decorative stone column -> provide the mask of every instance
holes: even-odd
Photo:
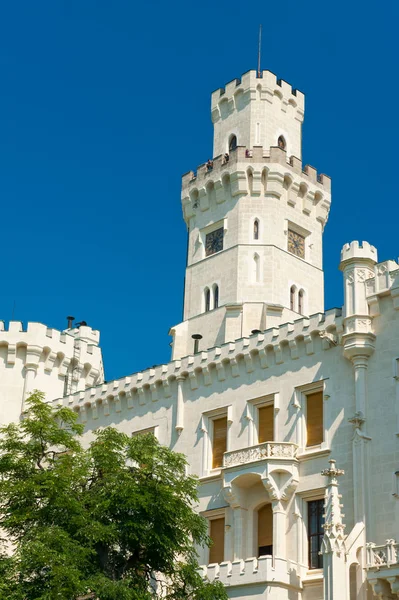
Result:
[[[329,468],[322,471],[322,475],[328,477],[328,481],[325,494],[325,512],[324,535],[321,548],[321,552],[323,560],[324,600],[349,600],[349,570],[346,563],[346,558],[345,537],[344,532],[345,526],[342,521],[341,505],[340,501],[341,497],[338,491],[338,483],[337,478],[345,473],[344,471],[336,468],[335,461],[331,459]]]
[[[26,360],[24,368],[25,370],[25,377],[22,401],[21,410],[22,415],[25,411],[25,404],[26,400],[31,394],[34,390],[34,381],[36,377],[39,361],[40,357],[42,353],[42,348],[38,346],[28,346],[26,354]]]
[[[360,247],[359,242],[355,241],[345,245],[342,250],[340,268],[344,275],[344,332],[343,336],[344,356],[353,363],[354,373],[355,415],[348,420],[354,425],[353,446],[354,507],[355,522],[366,522],[366,515],[370,515],[369,479],[368,443],[370,439],[366,432],[368,403],[367,392],[367,373],[369,357],[373,354],[375,346],[375,335],[373,331],[373,318],[370,314],[367,298],[366,287],[366,280],[374,276],[374,267],[378,260],[376,248],[364,241]],[[369,527],[367,537],[373,534]]]
[[[295,469],[294,475],[279,471],[271,471],[262,481],[263,484],[267,491],[272,504],[273,516],[273,561],[276,559],[286,559],[286,540],[287,518],[287,511],[288,503],[292,495],[298,484],[297,470]],[[280,482],[285,480],[285,484]]]
[[[234,485],[223,487],[223,494],[230,507],[233,520],[233,534],[229,533],[229,542],[232,543],[232,547],[226,548],[227,552],[226,552],[233,560],[237,560],[245,558],[245,542],[247,518],[247,510],[244,498],[237,486],[233,484]]]
[[[176,379],[177,385],[177,392],[176,415],[176,423],[175,428],[179,436],[184,428],[184,406],[183,383],[185,379],[184,375],[179,375]]]

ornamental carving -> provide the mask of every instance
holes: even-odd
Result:
[[[223,466],[226,468],[237,465],[249,463],[270,458],[275,459],[295,459],[297,451],[297,445],[290,443],[281,443],[268,442],[252,447],[230,452],[224,454]]]

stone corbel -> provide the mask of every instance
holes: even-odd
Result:
[[[132,389],[130,389],[126,391],[126,395],[127,407],[128,409],[132,409],[134,406],[134,390]]]
[[[216,366],[218,380],[220,381],[224,381],[226,378],[225,369],[223,363],[218,363]]]
[[[156,383],[152,383],[150,386],[151,394],[151,398],[153,402],[159,401],[158,400],[158,394],[157,387]]]
[[[369,578],[368,580],[372,588],[374,596],[380,600],[392,600],[391,591],[391,587],[388,581],[384,579],[378,578]]]
[[[254,366],[252,358],[252,356],[249,352],[244,355],[244,359],[246,367],[246,372],[249,373],[253,372],[254,370]]]
[[[7,365],[13,365],[15,364],[16,356],[16,344],[8,344],[7,353]]]
[[[230,364],[232,373],[232,377],[238,377],[239,375],[239,367],[236,358],[232,358],[231,360],[230,358]]]
[[[258,354],[260,362],[261,369],[268,368],[267,353],[267,352],[266,348],[263,348],[259,350]]]
[[[207,386],[211,385],[212,383],[212,377],[210,372],[209,367],[205,366],[202,369],[202,371],[204,379],[204,385]]]
[[[190,386],[192,391],[198,389],[198,383],[197,376],[195,371],[193,371],[189,373]]]

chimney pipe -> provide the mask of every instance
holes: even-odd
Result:
[[[71,316],[67,316],[68,326],[67,328],[70,329],[74,328],[73,327],[73,322],[75,318],[76,317]]]
[[[199,342],[202,338],[203,336],[199,334],[194,334],[191,336],[194,341],[194,354],[198,353],[199,349]]]

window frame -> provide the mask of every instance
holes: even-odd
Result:
[[[310,454],[322,452],[330,450],[329,445],[329,439],[326,414],[326,402],[329,397],[326,393],[326,388],[328,379],[325,379],[298,386],[294,389],[293,405],[301,412],[296,431],[298,448],[298,454]],[[307,396],[319,391],[322,393],[323,403],[323,439],[322,443],[314,446],[307,446]]]
[[[308,571],[314,572],[323,569],[323,557],[318,555],[318,567],[311,567],[311,545],[310,540],[311,536],[310,531],[310,518],[309,507],[310,503],[315,502],[320,503],[321,508],[320,509],[322,518],[324,511],[324,497],[320,497],[318,498],[309,498],[305,500],[306,504],[306,530],[307,552],[307,559]],[[324,528],[323,530],[324,519],[322,519],[323,522],[321,526],[322,533],[311,534],[313,536],[324,536]],[[321,548],[322,540],[321,538],[319,552]]]
[[[307,570],[307,573],[315,577],[322,574],[323,570],[321,568],[309,569],[309,554],[310,550],[309,545],[309,538],[308,534],[309,530],[308,525],[309,518],[308,507],[308,503],[314,501],[324,501],[325,495],[325,488],[316,488],[295,494],[296,517],[298,518],[298,525],[300,529],[298,532],[298,562],[304,566]]]
[[[259,408],[270,406],[273,406],[273,434],[274,440],[267,440],[277,442],[277,434],[278,428],[277,417],[279,409],[276,405],[278,402],[278,394],[274,393],[247,401],[248,437],[248,447],[259,445]]]
[[[227,227],[228,222],[226,217],[218,221],[207,226],[200,230],[199,240],[202,245],[202,260],[211,258],[226,250],[225,241],[226,241]],[[223,229],[223,249],[206,256],[206,236],[211,233],[219,229]]]
[[[202,413],[200,427],[203,433],[202,467],[202,473],[201,477],[206,478],[206,477],[220,476],[223,466],[213,468],[213,421],[225,417],[227,418],[226,451],[227,453],[230,449],[231,445],[230,432],[232,420],[232,405],[227,405],[214,410]]]
[[[207,520],[207,533],[210,537],[210,522],[217,519],[224,518],[225,522],[224,537],[224,560],[226,560],[227,550],[228,550],[226,541],[227,543],[226,529],[231,527],[227,524],[228,510],[228,506],[220,508],[203,511],[199,514]],[[202,559],[204,564],[209,565],[210,555],[210,548],[206,545],[200,547],[200,559]]]

